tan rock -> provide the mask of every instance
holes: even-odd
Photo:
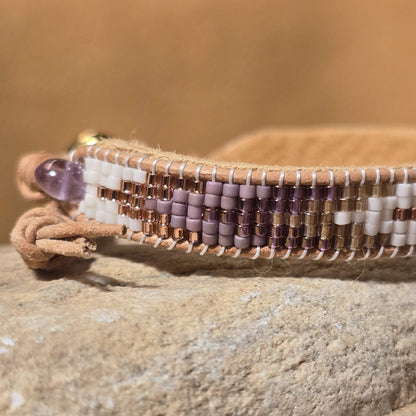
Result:
[[[95,261],[75,264],[72,270],[62,270],[54,274],[37,274],[27,269],[12,248],[3,245],[0,251],[0,414],[15,415],[364,415],[385,415],[416,400],[416,284],[413,259],[326,267],[282,262],[268,263],[193,255],[132,245],[104,243]]]

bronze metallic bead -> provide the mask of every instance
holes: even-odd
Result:
[[[313,237],[317,235],[318,229],[318,225],[309,224],[305,224],[303,228],[303,235],[306,237]]]
[[[416,220],[416,207],[412,207],[410,210],[410,219],[412,220]]]
[[[192,243],[199,242],[200,238],[200,232],[189,232],[188,235],[188,240]]]
[[[124,205],[119,205],[118,208],[118,214],[121,215],[128,215],[129,207],[130,206],[126,205],[122,204]]]
[[[364,235],[364,242],[363,246],[370,249],[375,248],[376,242],[376,236],[370,236],[366,235],[365,237]]]
[[[333,222],[334,213],[330,212],[325,212],[321,214],[320,218],[320,222],[323,224],[332,224]]]
[[[360,198],[367,198],[368,194],[368,188],[367,184],[363,184],[365,185],[358,185],[357,188],[357,197]]]
[[[404,221],[408,219],[410,210],[407,209],[397,208],[393,210],[393,219],[396,221]]]
[[[332,247],[332,243],[333,243],[331,238],[321,238],[318,242],[318,249],[320,250],[324,250],[325,248],[325,251],[330,250]],[[327,240],[331,240],[329,246],[331,247],[328,247],[328,243]]]
[[[300,227],[290,227],[288,230],[288,237],[295,238],[296,238],[300,236]]]
[[[269,213],[269,222],[273,224],[274,225],[282,225],[286,223],[286,215],[282,213],[271,213],[273,212]]]
[[[158,226],[158,236],[164,238],[168,238],[169,236],[169,226],[164,224],[162,224]]]
[[[100,198],[105,198],[106,192],[106,188],[102,186],[98,186],[97,189],[97,197]]]
[[[143,225],[143,230],[146,235],[153,235],[154,233],[155,228],[155,224],[152,222],[144,222]]]
[[[363,237],[364,236],[355,236],[351,237],[350,249],[353,250],[358,250],[362,247]]]
[[[379,233],[377,236],[378,245],[383,246],[385,246],[389,244],[390,237],[390,233]]]
[[[184,238],[184,233],[185,235],[184,229],[180,228],[174,228],[172,232],[172,235],[175,240],[180,240]]]
[[[154,222],[156,219],[156,212],[153,210],[146,210],[145,213],[145,218],[147,221]]]
[[[163,213],[164,214],[158,213],[158,223],[161,225],[168,224],[169,222],[169,214]]]
[[[153,186],[148,186],[146,192],[146,197],[149,198],[155,198],[156,196],[156,190],[158,189]]]
[[[358,211],[365,211],[367,208],[367,202],[368,202],[367,198],[357,198],[355,201],[355,210]]]
[[[171,175],[165,175],[167,174],[163,175],[162,182],[162,186],[166,188],[170,186],[171,182]]]
[[[353,185],[349,185],[351,186],[344,186],[340,187],[340,189],[339,193],[340,199],[350,199],[354,198],[355,194],[355,186]]]
[[[380,183],[378,184],[372,184],[370,188],[370,195],[373,197],[381,197],[382,195],[382,184]]]
[[[337,206],[338,206],[337,210],[340,211],[346,212],[354,210],[353,209],[353,200],[351,199],[339,199],[337,202]]]
[[[318,224],[319,214],[314,212],[306,212],[304,215],[304,224],[309,225],[314,225]]]
[[[121,185],[121,191],[126,193],[130,193],[132,191],[133,187],[133,182],[131,181],[122,180]]]
[[[363,234],[364,223],[353,223],[351,227],[351,236],[356,237],[357,237]]]
[[[196,193],[203,193],[204,187],[204,182],[202,181],[198,181],[194,180],[193,183],[193,187],[192,191]]]
[[[106,199],[111,200],[118,200],[119,198],[119,191],[117,190],[107,189],[106,194]]]
[[[289,220],[289,226],[292,227],[297,227],[301,225],[301,215],[290,215]]]
[[[335,200],[326,200],[322,201],[322,208],[321,210],[325,213],[333,213],[335,210]]]
[[[332,223],[328,223],[326,224],[322,224],[320,228],[320,237],[323,239],[329,239],[333,236],[334,232],[334,227],[335,227]]]
[[[320,200],[307,200],[306,203],[306,210],[312,212],[317,212],[320,210],[321,202]]]
[[[141,219],[143,219],[143,210],[139,209],[141,208],[130,207],[129,210],[129,217],[136,220]]]
[[[285,234],[285,227],[278,225],[276,226],[272,226],[271,229],[271,235],[274,237],[283,237]]]
[[[173,192],[171,188],[161,188],[161,199],[166,200],[171,200],[172,198],[172,194]]]
[[[345,236],[341,235],[337,235],[335,238],[335,249],[338,250],[342,250],[346,248],[347,244],[347,239]]]

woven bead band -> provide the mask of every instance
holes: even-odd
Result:
[[[127,238],[143,243],[195,251],[216,253],[220,255],[259,257],[347,259],[378,258],[382,256],[412,255],[416,239],[416,172],[411,166],[398,168],[302,169],[263,168],[247,165],[234,166],[224,163],[215,163],[157,151],[141,145],[133,149],[110,141],[106,144],[79,147],[71,155],[72,160],[81,162],[87,191],[79,206],[79,213],[98,222],[123,225],[128,228]]]

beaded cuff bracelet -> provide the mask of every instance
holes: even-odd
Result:
[[[412,166],[352,168],[279,168],[201,160],[112,139],[89,145],[78,146],[70,154],[68,159],[50,159],[39,164],[34,174],[37,187],[55,200],[70,202],[62,210],[77,222],[90,222],[118,226],[122,231],[116,234],[139,243],[197,252],[223,255],[271,258],[325,259],[330,260],[377,259],[381,257],[412,256],[416,242],[416,171]]]

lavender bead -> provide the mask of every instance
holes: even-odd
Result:
[[[207,194],[220,195],[222,194],[223,187],[223,183],[219,182],[207,181],[205,191]]]
[[[218,234],[219,224],[217,221],[213,222],[203,221],[202,224],[202,231],[207,234]]]
[[[239,196],[239,191],[240,185],[236,184],[232,184],[226,183],[223,185],[223,189],[222,194],[223,196],[235,198]]]
[[[237,204],[236,198],[224,196],[221,197],[220,205],[222,209],[228,210],[232,210],[236,208]]]
[[[263,186],[259,185],[257,186],[256,187],[256,194],[257,198],[270,198],[271,194],[271,187],[269,186]]]
[[[197,232],[201,231],[202,227],[202,221],[199,219],[195,219],[187,217],[186,220],[186,229],[193,232]]]
[[[233,235],[235,232],[235,227],[236,227],[234,223],[219,223],[218,228],[218,232],[223,235]]]
[[[220,234],[218,237],[218,243],[222,246],[226,247],[230,247],[234,245],[234,236],[232,235],[224,235]]]
[[[234,245],[239,249],[245,249],[249,247],[250,245],[250,237],[242,237],[235,235],[234,238]]]
[[[252,199],[256,197],[256,186],[254,185],[240,185],[240,187],[239,194],[240,198],[248,199]]]
[[[185,229],[186,225],[186,217],[182,216],[171,215],[170,225],[174,228],[180,228]]]
[[[174,189],[172,198],[173,202],[175,202],[185,204],[188,202],[189,193],[190,192],[182,189]]]
[[[218,235],[214,234],[207,234],[203,232],[202,235],[202,242],[208,245],[216,245],[218,242]]]
[[[210,208],[215,208],[220,206],[220,201],[221,199],[219,195],[207,194],[205,194],[204,203],[204,205]]]
[[[201,219],[202,215],[202,208],[203,207],[199,206],[188,205],[187,216],[188,217],[194,219]]]
[[[173,215],[182,216],[186,216],[187,211],[187,207],[184,203],[180,203],[174,202],[172,204],[171,212]]]
[[[205,196],[204,194],[192,192],[192,193],[189,194],[188,200],[188,204],[194,206],[202,206],[204,202],[204,198]]]
[[[83,199],[85,192],[85,184],[83,180],[83,171],[81,165],[64,159],[49,159],[38,166],[35,171],[35,180],[40,189],[53,198],[62,201],[66,201],[76,203]]]
[[[145,203],[145,208],[149,210],[156,210],[157,208],[157,199],[153,198],[146,198]]]
[[[169,214],[171,213],[172,201],[168,200],[157,200],[157,211],[162,214]]]

